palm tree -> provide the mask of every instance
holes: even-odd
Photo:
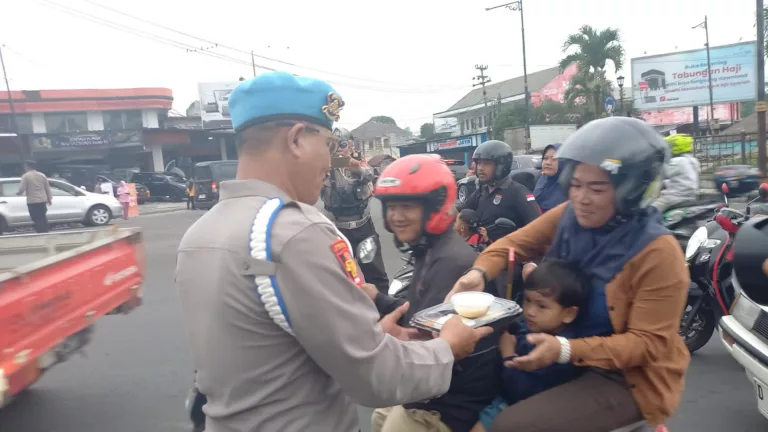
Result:
[[[571,80],[564,96],[566,104],[570,107],[579,108],[583,108],[582,117],[587,121],[594,119],[599,117],[602,110],[602,102],[607,97],[613,94],[614,89],[612,83],[606,79],[604,70],[595,72],[581,72],[574,76]]]
[[[595,115],[602,111],[602,91],[605,87],[606,80],[605,75],[605,68],[610,61],[617,72],[622,69],[625,51],[622,46],[618,29],[609,28],[599,31],[588,25],[580,27],[579,32],[568,36],[562,48],[563,52],[569,51],[573,47],[577,47],[576,51],[566,55],[561,61],[559,66],[561,71],[565,70],[571,63],[577,63],[579,70],[579,75],[584,75],[583,84],[589,84],[583,88],[586,92],[585,96],[591,105]]]

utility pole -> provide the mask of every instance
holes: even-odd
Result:
[[[14,140],[17,144],[22,159],[24,158],[25,152],[19,134],[14,102],[13,97],[11,93],[10,87],[3,56],[2,51],[2,45],[0,45],[0,66],[2,67],[2,71],[7,91],[8,97],[8,101],[10,109],[10,113],[12,129],[12,133],[15,134]]]
[[[256,68],[254,54],[253,50],[251,50],[251,54],[252,62],[253,74],[255,78],[256,76]]]
[[[521,20],[522,50],[523,61],[524,83],[525,117],[526,150],[530,150],[531,141],[530,134],[530,96],[528,84],[526,48],[524,23],[523,2],[522,0],[518,0],[513,2],[485,9],[488,11],[503,7],[513,11],[519,11]]]
[[[713,95],[712,74],[710,54],[710,46],[708,32],[708,20],[706,14],[705,16],[704,22],[692,27],[693,28],[703,27],[705,31],[706,42],[707,64],[707,69],[709,93],[709,125],[710,135],[714,135],[712,126],[714,119]]]
[[[484,104],[485,120],[489,138],[490,139],[492,133],[491,126],[488,121],[490,118],[490,112],[488,108],[487,94],[485,85],[491,82],[491,79],[485,75],[485,71],[488,69],[488,65],[475,65],[475,69],[480,70],[480,74],[472,79],[480,81],[472,86],[475,87],[479,85],[482,86],[482,91]]]
[[[757,91],[758,131],[758,139],[757,143],[758,151],[758,168],[762,173],[764,181],[768,181],[768,171],[766,159],[766,115],[767,105],[765,99],[765,48],[764,43],[765,39],[764,12],[764,0],[757,0],[756,3],[757,20],[756,24],[758,37],[757,46]]]

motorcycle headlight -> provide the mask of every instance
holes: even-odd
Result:
[[[389,286],[388,295],[393,296],[401,289],[403,285],[401,281],[396,279],[394,279]]]
[[[687,262],[695,255],[697,251],[708,239],[708,233],[706,227],[699,227],[693,234],[688,241],[685,253],[685,258]]]

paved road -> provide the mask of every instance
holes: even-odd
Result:
[[[175,250],[183,233],[203,212],[183,212],[145,216],[124,223],[142,227],[146,233],[147,273],[145,288],[145,305],[131,315],[106,317],[99,322],[94,341],[87,351],[88,357],[74,359],[53,369],[25,394],[0,413],[0,432],[80,432],[101,431],[122,432],[183,432],[189,430],[183,409],[183,402],[191,382],[193,368],[188,352],[173,284]],[[766,430],[768,422],[757,413],[752,387],[743,373],[720,345],[719,339],[714,338],[707,346],[694,356],[688,375],[686,392],[678,414],[669,424],[672,431],[721,432],[725,430],[736,432]],[[377,225],[384,238],[386,265],[391,275],[400,266],[398,254],[381,227],[380,208],[373,209]],[[363,415],[370,411],[360,410]]]

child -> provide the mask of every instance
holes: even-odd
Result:
[[[472,246],[478,246],[483,242],[488,243],[487,234],[484,235],[485,229],[481,227],[478,227],[479,222],[479,218],[474,210],[470,209],[465,209],[461,211],[456,219],[454,226],[454,231]]]
[[[531,333],[547,333],[568,338],[574,335],[571,324],[576,320],[580,309],[590,296],[590,285],[575,266],[559,260],[546,260],[531,272],[524,285],[523,317],[525,322],[512,334],[503,331],[499,345],[505,368],[502,372],[502,398],[498,398],[480,414],[480,421],[471,432],[481,432],[488,429],[496,416],[508,406],[574,379],[580,373],[580,369],[570,364],[557,364],[531,372],[515,369],[512,361],[515,357],[529,354],[535,347],[526,340],[526,336]]]

